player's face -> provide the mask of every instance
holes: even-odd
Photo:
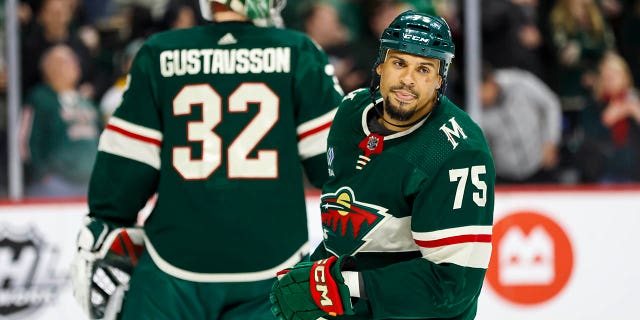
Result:
[[[435,100],[437,92],[441,85],[442,78],[438,75],[440,61],[436,59],[409,54],[389,49],[385,61],[375,69],[380,76],[380,91],[384,101],[384,110],[385,116],[400,123],[410,122],[419,118],[429,112]]]

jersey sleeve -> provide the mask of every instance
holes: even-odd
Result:
[[[154,93],[157,91],[152,80],[154,76],[151,50],[146,44],[139,51],[132,65],[128,81],[128,87],[124,94],[122,104],[110,118],[100,138],[98,153],[89,188],[89,203],[90,215],[116,224],[128,226],[135,223],[139,211],[156,190],[160,166],[160,149],[162,142],[161,120]]]
[[[383,268],[362,271],[367,296],[370,298],[372,311],[376,319],[457,318],[474,311],[491,255],[491,238],[493,215],[495,173],[491,156],[486,152],[465,151],[454,155],[438,170],[433,178],[428,177],[421,182],[423,184],[413,203],[411,229],[414,241],[421,253],[422,257],[389,265]]]
[[[300,49],[300,54],[294,77],[294,99],[296,106],[296,129],[298,137],[298,149],[309,181],[316,187],[320,187],[327,177],[327,166],[325,156],[329,129],[338,106],[343,96],[343,92],[334,75],[333,66],[329,63],[325,53],[314,45],[312,41],[305,37]]]

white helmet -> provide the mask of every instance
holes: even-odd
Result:
[[[283,27],[283,22],[279,12],[286,6],[286,0],[199,0],[202,17],[207,20],[213,21],[213,13],[211,10],[210,2],[216,2],[228,6],[234,11],[247,17],[254,22],[254,24],[261,26],[274,26]]]

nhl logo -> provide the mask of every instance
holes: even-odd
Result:
[[[14,319],[14,317],[26,317],[42,307],[53,302],[57,296],[60,289],[65,283],[67,274],[57,267],[59,249],[44,241],[34,227],[28,227],[24,229],[0,225],[0,283],[4,284],[0,289],[0,319]]]
[[[367,136],[359,143],[358,147],[364,151],[364,155],[360,155],[356,165],[356,169],[360,170],[371,160],[370,156],[373,154],[378,154],[382,152],[383,148],[384,137],[377,134],[372,133]]]
[[[367,146],[366,144],[367,149],[372,151],[376,149],[380,140],[378,137],[374,136],[369,136],[368,139]]]
[[[360,149],[364,151],[364,157],[368,157],[372,154],[380,154],[383,150],[384,137],[378,134],[371,133],[364,138],[358,145]]]

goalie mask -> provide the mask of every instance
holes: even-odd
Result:
[[[261,26],[275,26],[282,27],[283,25],[282,19],[280,13],[286,5],[286,0],[199,0],[202,17],[206,20],[213,21],[213,14],[210,3],[215,2],[228,6],[234,11],[247,17],[255,24]]]
[[[439,74],[442,78],[442,84],[438,91],[439,95],[443,93],[446,86],[446,80],[449,67],[454,56],[455,48],[454,44],[451,38],[451,32],[445,20],[437,16],[416,12],[411,10],[402,13],[392,21],[390,25],[385,29],[380,39],[380,46],[377,59],[373,67],[372,73],[373,77],[370,89],[372,97],[377,89],[379,80],[375,70],[378,65],[384,62],[388,50],[391,49],[411,54],[440,60],[440,65]]]

